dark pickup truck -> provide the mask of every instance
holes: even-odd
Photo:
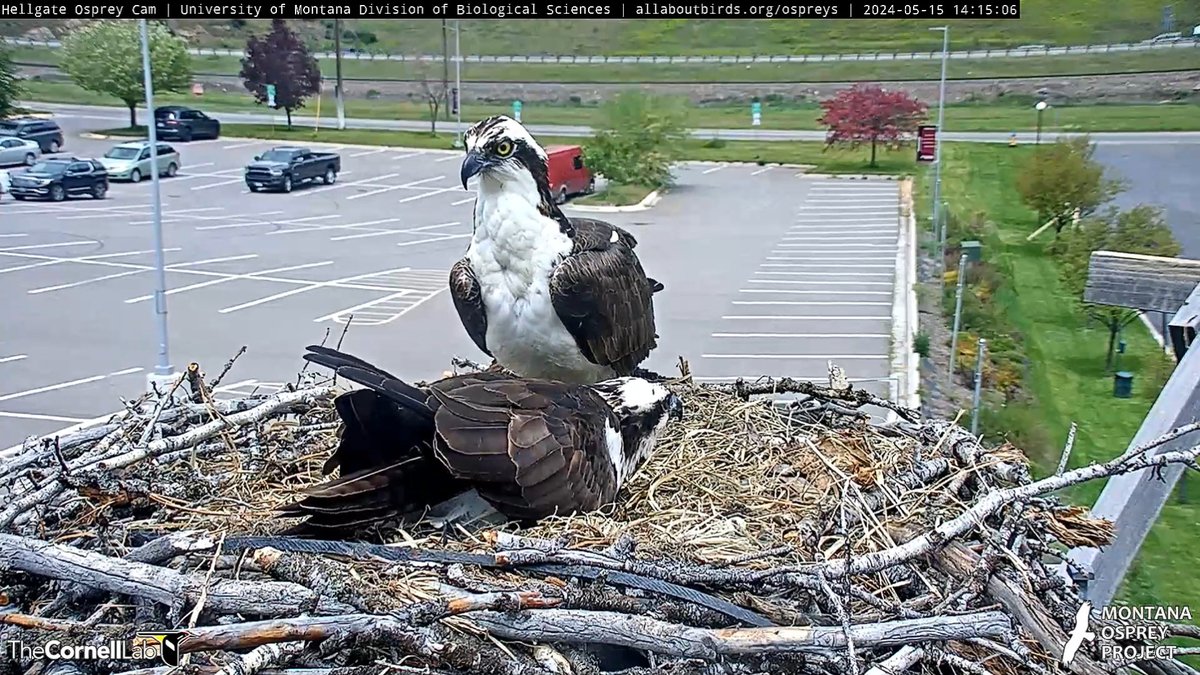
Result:
[[[272,149],[258,156],[246,167],[244,177],[250,192],[256,192],[263,188],[291,192],[295,185],[319,180],[328,185],[334,182],[340,169],[340,156],[336,153],[316,153],[304,147],[283,146]]]

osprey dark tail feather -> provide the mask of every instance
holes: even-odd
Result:
[[[619,378],[587,386],[515,377],[494,371],[449,377],[419,389],[352,355],[313,345],[304,358],[334,370],[339,375],[366,388],[344,393],[334,401],[341,423],[338,447],[322,469],[326,474],[340,468],[339,478],[306,490],[302,499],[277,510],[284,517],[308,517],[286,534],[312,535],[359,526],[421,510],[472,488],[507,518],[529,522],[553,515],[593,510],[612,502],[625,482],[653,450],[657,435],[672,418],[682,417],[682,402],[662,386],[636,377]]]

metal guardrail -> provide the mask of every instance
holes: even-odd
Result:
[[[658,55],[630,56],[529,55],[491,56],[475,55],[451,56],[449,60],[470,63],[577,64],[693,64],[810,63],[852,61],[920,61],[941,59],[940,50],[917,52],[883,52],[840,54],[685,56],[664,56]],[[950,59],[973,59],[1057,56],[1172,49],[1200,48],[1200,40],[1185,39],[1175,42],[1149,43],[1124,43],[1054,47],[989,49],[947,52]],[[434,62],[444,60],[442,55],[417,55],[343,51],[344,60]],[[13,46],[61,48],[60,41],[5,37],[2,41]],[[221,48],[190,48],[189,53],[199,56],[244,56],[244,50]],[[334,52],[319,52],[314,55],[320,59],[333,59]]]

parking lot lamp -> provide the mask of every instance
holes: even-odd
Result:
[[[157,375],[171,375],[172,371],[169,357],[164,250],[161,216],[161,209],[156,126],[155,121],[152,76],[147,21],[141,18],[140,25],[144,87],[149,118],[146,122],[150,147],[152,211],[155,256],[156,288],[154,294],[154,302],[159,341],[158,362],[155,369]]]

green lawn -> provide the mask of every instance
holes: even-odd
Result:
[[[1108,105],[1052,107],[1043,116],[1043,132],[1051,136],[1055,131],[1200,131],[1200,104],[1179,104],[1153,105]],[[1029,131],[1036,128],[1036,116],[1031,107],[961,105],[946,107],[946,129],[953,131]],[[122,105],[116,99],[84,90],[67,81],[27,81],[25,98],[39,102],[108,105]],[[429,118],[428,106],[420,102],[351,99],[346,101],[346,114],[351,117],[416,120]],[[522,121],[531,124],[597,125],[602,111],[596,106],[543,106],[526,104],[522,111]],[[163,94],[156,97],[156,103],[188,103],[215,112],[263,112],[266,108],[256,105],[248,94],[209,92],[198,98],[190,94]],[[763,107],[763,129],[819,129],[820,107],[766,103]],[[702,107],[688,107],[688,124],[694,128],[751,128],[749,110],[742,106]],[[499,113],[511,114],[510,105],[463,105],[463,120],[473,120]],[[321,100],[320,109],[323,118],[335,110],[333,97],[327,93]],[[315,99],[296,114],[315,115],[318,108]],[[929,116],[937,116],[934,107]]]
[[[854,173],[909,174],[916,169],[911,148],[889,153],[880,151],[876,168],[868,167],[869,149],[826,149],[821,142],[765,142],[739,141],[719,142],[688,140],[679,147],[679,160],[696,160],[754,162],[762,164],[791,164],[812,166],[814,171],[829,173]],[[231,124],[222,124],[223,136],[275,139],[290,143],[318,142],[440,149],[453,149],[454,134],[445,132],[436,133],[366,129],[319,129],[297,126],[290,130],[283,124]],[[586,144],[585,138],[538,135],[538,140],[544,145],[567,144]],[[98,134],[144,137],[144,128],[131,129],[125,128],[95,130]]]
[[[461,50],[473,54],[716,54],[833,53],[930,50],[940,48],[940,35],[929,32],[929,20],[820,20],[765,17],[761,19],[718,20],[706,19],[607,20],[603,19],[461,20]],[[1117,5],[1103,0],[1023,0],[1020,4],[1021,19],[963,20],[947,16],[952,49],[973,49],[1031,44],[1070,45],[1144,40],[1162,31],[1162,3],[1157,0],[1128,0]],[[424,19],[344,19],[344,46],[379,51],[418,53],[441,53],[444,42],[439,20]],[[198,45],[241,47],[250,33],[267,31],[270,20],[213,20],[179,20],[172,22]],[[332,36],[324,21],[288,22],[317,48],[332,49]],[[1188,30],[1199,21],[1200,8],[1191,0],[1174,3],[1178,30]],[[0,30],[7,35],[19,35],[37,25],[60,28],[64,20],[18,21],[0,21]]]
[[[479,82],[573,82],[580,83],[677,82],[826,82],[902,80],[937,80],[940,76],[940,60],[867,61],[830,61],[802,63],[712,64],[589,64],[555,63],[545,64],[463,63],[461,75],[464,83]],[[1200,68],[1200,48],[1163,51],[1082,54],[1065,56],[948,60],[947,77],[951,79],[1052,75],[1056,76],[1167,71]],[[343,59],[343,77],[351,79],[408,80],[429,77],[441,81],[442,65],[395,61]],[[240,71],[240,56],[193,56],[193,71],[200,74],[235,75]],[[61,50],[43,48],[13,47],[14,60],[27,64],[58,65]],[[333,59],[322,59],[319,64],[326,79],[335,77]]]
[[[982,210],[994,224],[983,239],[984,256],[1009,282],[995,298],[1012,330],[1021,337],[1028,363],[1025,385],[1033,401],[990,410],[984,417],[984,432],[994,441],[1005,435],[1019,440],[1043,474],[1055,465],[1072,421],[1079,426],[1070,466],[1106,460],[1124,451],[1149,409],[1169,371],[1160,350],[1140,321],[1129,326],[1124,335],[1129,347],[1119,366],[1135,374],[1134,396],[1126,400],[1112,397],[1113,376],[1104,370],[1107,331],[1089,325],[1076,300],[1061,287],[1054,260],[1044,249],[1048,238],[1027,242],[1025,237],[1037,227],[1035,216],[1016,199],[1012,187],[1018,163],[1029,150],[952,143],[944,145],[943,192],[955,213],[963,217]],[[1190,564],[1196,550],[1200,507],[1193,498],[1191,505],[1173,502],[1165,508],[1147,540],[1120,595],[1134,603],[1200,607],[1200,588]],[[1070,499],[1090,506],[1104,485],[1099,481],[1069,492]],[[927,196],[927,173],[922,171],[917,187]],[[928,197],[918,199],[918,209],[928,216]]]
[[[606,205],[625,206],[638,204],[652,192],[653,188],[641,185],[635,185],[613,184],[594,194],[574,199],[573,203],[585,205]]]

